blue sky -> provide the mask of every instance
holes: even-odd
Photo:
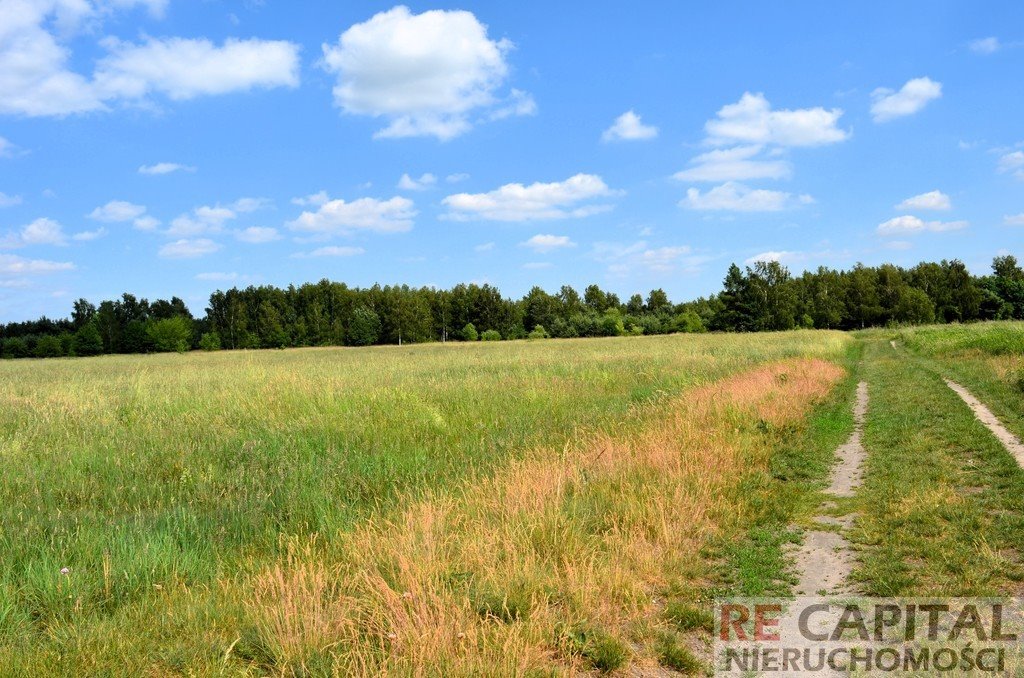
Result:
[[[462,282],[491,282],[507,294],[593,282],[624,295],[661,286],[677,301],[716,291],[729,263],[776,257],[792,269],[959,258],[980,274],[1000,252],[1020,255],[1024,221],[1024,5],[1015,2],[787,3],[466,2],[457,5],[204,0],[0,0],[0,321],[66,315],[79,295],[98,301],[128,291],[151,298],[179,295],[200,315],[210,291],[232,285],[301,283],[326,277],[365,287],[375,282],[446,286]]]

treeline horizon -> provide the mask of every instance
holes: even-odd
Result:
[[[130,294],[95,304],[83,298],[74,302],[70,317],[0,324],[0,358],[83,356],[102,354],[321,346],[359,346],[432,342],[642,335],[711,331],[730,332],[779,331],[802,328],[851,330],[872,327],[1024,318],[1024,272],[1013,255],[994,258],[990,275],[972,276],[961,261],[922,262],[910,269],[888,264],[870,267],[859,264],[845,271],[823,267],[794,276],[779,262],[757,262],[743,269],[732,263],[719,293],[675,304],[661,288],[623,300],[593,283],[581,293],[566,284],[553,294],[535,286],[521,299],[506,298],[492,285],[460,284],[448,289],[394,285],[359,288],[326,279],[297,287],[253,286],[212,292],[204,317],[194,317],[180,297],[150,301]]]

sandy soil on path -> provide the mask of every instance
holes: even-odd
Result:
[[[1005,428],[995,415],[982,403],[978,400],[964,387],[946,378],[945,383],[966,403],[981,423],[985,425],[1015,458],[1020,466],[1024,467],[1024,445],[1015,435]]]

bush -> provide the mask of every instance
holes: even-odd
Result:
[[[549,338],[549,335],[543,326],[538,324],[534,328],[528,335],[527,338],[532,340],[537,339],[544,339]]]
[[[702,333],[707,331],[704,323],[700,316],[694,311],[688,311],[677,315],[673,322],[673,327],[674,331],[684,333]]]
[[[473,323],[468,323],[461,331],[461,338],[465,341],[476,341],[479,339],[479,335]]]
[[[217,332],[207,332],[202,335],[199,342],[199,349],[206,351],[214,351],[221,350],[222,346],[220,337]]]
[[[480,336],[482,341],[500,341],[502,337],[500,333],[496,330],[490,329],[483,332]]]
[[[75,353],[80,356],[91,356],[101,354],[104,349],[102,338],[95,322],[89,322],[84,325],[76,332],[74,337]]]
[[[600,334],[603,336],[623,336],[625,333],[624,323],[621,314],[615,309],[610,309],[601,317],[600,326]]]
[[[146,333],[155,350],[159,352],[176,352],[183,353],[189,350],[192,338],[192,319],[180,316],[150,322],[146,329]]]
[[[9,359],[24,358],[30,355],[28,346],[24,339],[17,337],[4,340],[2,348],[2,358]]]
[[[61,342],[58,337],[50,335],[45,335],[38,338],[34,352],[35,357],[41,358],[62,357],[63,353]]]

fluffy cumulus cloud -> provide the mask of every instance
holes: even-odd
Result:
[[[618,117],[611,126],[602,135],[602,140],[606,142],[615,141],[626,141],[647,140],[656,138],[658,134],[657,127],[643,124],[641,117],[631,109]]]
[[[433,186],[437,183],[437,179],[432,173],[426,173],[417,178],[413,178],[407,172],[400,177],[397,187],[402,190],[413,191],[420,191],[425,190]]]
[[[191,237],[219,233],[223,231],[226,223],[238,218],[239,214],[254,212],[267,206],[270,202],[263,198],[254,198],[244,197],[226,206],[218,204],[213,206],[205,205],[194,208],[191,213],[185,213],[173,219],[166,233],[175,237]],[[244,240],[246,231],[242,231],[239,239]],[[257,234],[250,237],[259,237]]]
[[[38,218],[14,232],[10,232],[0,240],[0,248],[9,249],[40,245],[62,246],[67,244],[67,237],[60,223],[50,218]]]
[[[413,227],[413,220],[417,213],[411,200],[398,196],[385,200],[370,198],[362,198],[349,202],[342,199],[329,200],[319,205],[317,211],[305,211],[296,219],[288,223],[288,227],[293,230],[321,236],[346,235],[361,231],[384,233],[407,232]]]
[[[160,257],[165,258],[179,259],[196,258],[208,255],[216,252],[221,249],[221,245],[209,239],[201,238],[197,239],[181,239],[168,243],[161,247],[158,253]]]
[[[691,168],[675,173],[674,178],[681,181],[694,182],[708,182],[735,181],[757,179],[785,179],[791,177],[792,169],[788,161],[777,159],[766,159],[757,157],[762,153],[763,145],[745,145],[724,149],[716,149],[699,155],[691,160]]]
[[[942,84],[927,77],[911,79],[897,91],[886,88],[878,88],[871,93],[872,98],[871,113],[876,123],[886,122],[898,118],[915,114],[924,108],[928,103],[941,97],[942,93]]]
[[[146,214],[147,210],[145,206],[134,204],[127,201],[119,200],[113,200],[104,205],[96,208],[87,216],[92,219],[98,221],[111,223],[126,222],[132,221],[141,217]]]
[[[934,190],[908,198],[897,205],[896,209],[907,211],[920,210],[934,210],[941,211],[950,210],[952,206],[949,196],[938,190]]]
[[[177,163],[167,162],[160,162],[152,165],[144,165],[139,167],[138,172],[140,174],[154,176],[164,175],[179,172],[196,172],[195,166],[189,166]]]
[[[497,95],[508,75],[507,54],[513,46],[508,40],[491,40],[486,28],[471,12],[435,10],[413,15],[405,6],[398,6],[348,28],[336,44],[323,45],[323,67],[338,77],[333,91],[335,103],[346,113],[384,118],[388,124],[374,135],[380,137],[433,136],[443,140],[458,136],[472,127],[474,113],[488,111],[493,115],[531,114],[537,108],[528,94],[516,91],[503,99]]]
[[[795,196],[787,192],[762,189],[753,189],[739,183],[730,181],[703,192],[695,188],[688,188],[686,198],[679,204],[684,207],[696,210],[709,211],[766,212],[780,211],[801,204],[809,204],[814,202],[810,195]]]
[[[15,154],[16,145],[0,135],[0,158],[4,158],[13,157]]]
[[[716,117],[706,123],[705,128],[709,143],[720,146],[738,144],[762,144],[789,147],[819,146],[845,141],[850,135],[849,131],[841,129],[836,125],[844,112],[840,109],[827,109],[820,107],[790,110],[774,110],[762,93],[753,94],[746,92],[737,103],[727,105],[719,110]]]
[[[521,244],[539,253],[545,253],[564,248],[575,247],[576,243],[571,240],[569,236],[561,236],[549,234],[537,234]]]
[[[801,253],[784,250],[768,251],[760,253],[746,259],[744,263],[749,266],[753,265],[760,262],[765,263],[775,262],[780,263],[786,263],[800,260],[802,257]]]
[[[94,74],[83,74],[71,69],[71,44],[76,37],[92,35],[109,15],[134,5],[147,5],[155,15],[161,13],[167,1],[97,0],[9,0],[0,5],[0,112],[32,116],[60,116],[106,109],[112,102],[143,99],[156,92],[177,100],[262,87],[293,86],[298,85],[299,46],[286,42],[253,40],[229,40],[219,47],[206,39],[146,38],[140,45],[109,38],[100,41],[107,54],[98,60]]]
[[[583,217],[609,210],[610,206],[606,204],[593,204],[594,199],[610,197],[619,194],[607,186],[600,176],[587,174],[578,174],[564,181],[547,183],[538,182],[527,186],[520,183],[507,184],[487,193],[461,193],[448,196],[442,201],[449,211],[446,218],[462,221],[478,219],[513,222]]]
[[[888,220],[878,225],[877,230],[878,234],[884,236],[892,236],[905,235],[928,232],[944,232],[964,229],[970,225],[967,221],[952,221],[948,222],[932,221],[927,222],[916,216],[910,215],[903,215]]]

